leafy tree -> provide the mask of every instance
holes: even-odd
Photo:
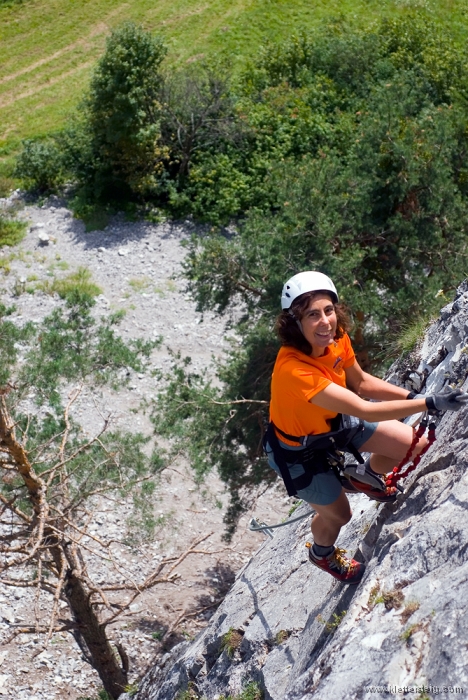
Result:
[[[178,179],[183,180],[189,174],[190,166],[195,154],[200,151],[219,150],[223,142],[238,142],[237,135],[234,129],[234,105],[228,79],[221,77],[221,68],[208,65],[177,72],[166,72],[162,85],[161,97],[162,103],[162,140],[171,153],[171,170],[175,170]]]
[[[98,195],[110,195],[110,188],[146,193],[157,186],[158,177],[162,170],[162,162],[167,154],[159,146],[160,123],[160,111],[159,92],[161,80],[159,70],[166,53],[163,43],[133,24],[128,23],[113,32],[107,42],[106,52],[99,62],[93,76],[87,101],[88,119],[93,153],[96,164],[95,181]]]
[[[428,13],[417,9],[361,30],[339,19],[313,33],[266,46],[237,78],[220,79],[217,72],[186,72],[161,78],[162,45],[141,30],[127,26],[113,34],[92,82],[85,123],[75,130],[84,145],[80,176],[93,192],[105,196],[107,185],[127,196],[145,197],[176,212],[190,213],[220,226],[237,217],[238,233],[227,237],[219,229],[191,242],[186,268],[188,282],[200,310],[213,309],[226,314],[240,306],[243,315],[236,323],[239,341],[216,371],[217,379],[198,376],[180,358],[154,416],[160,431],[179,436],[179,448],[188,451],[200,475],[216,466],[230,488],[233,506],[227,518],[232,527],[251,488],[270,476],[261,457],[260,440],[268,399],[269,376],[277,347],[272,330],[281,286],[287,277],[302,269],[319,269],[331,276],[355,314],[354,342],[364,366],[377,359],[406,319],[431,312],[466,271],[465,231],[467,226],[467,72],[464,54],[444,28],[435,25]],[[70,148],[71,162],[79,163],[79,148]]]
[[[132,23],[126,23],[111,33],[107,41],[106,50],[95,68],[87,95],[63,131],[43,141],[25,141],[18,159],[16,173],[27,185],[40,190],[54,189],[66,179],[74,180],[81,188],[81,197],[90,202],[102,201],[121,202],[132,197],[141,197],[158,192],[159,180],[169,153],[160,142],[160,96],[162,81],[160,68],[167,51],[162,41]]]
[[[179,437],[179,449],[185,449],[200,474],[217,467],[231,494],[231,507],[226,517],[229,535],[257,485],[272,478],[262,456],[261,439],[267,416],[269,381],[277,349],[273,328],[283,281],[302,269],[317,269],[331,275],[354,314],[353,339],[363,366],[376,365],[407,318],[417,318],[437,309],[456,282],[466,274],[466,231],[468,216],[464,163],[466,156],[466,115],[461,54],[430,25],[423,29],[421,22],[401,24],[388,23],[370,33],[343,34],[339,28],[320,38],[294,40],[285,47],[268,50],[257,67],[249,70],[247,99],[260,98],[248,117],[264,109],[267,96],[274,93],[303,100],[316,89],[318,79],[331,87],[322,98],[322,115],[328,115],[323,140],[311,141],[303,154],[292,137],[296,125],[280,130],[281,110],[268,120],[280,134],[290,133],[278,148],[276,162],[268,167],[262,186],[269,197],[246,213],[236,236],[226,237],[217,231],[192,241],[186,266],[189,286],[201,310],[212,309],[228,315],[241,307],[242,317],[234,322],[240,340],[216,370],[216,379],[199,376],[179,362],[177,380],[171,380],[155,411],[156,426],[164,412],[171,417],[173,428],[162,422],[162,429]],[[266,144],[267,129],[261,128],[254,149]],[[352,51],[356,51],[356,65],[365,57],[366,71],[355,70]]]
[[[112,427],[110,418],[105,415],[93,435],[87,435],[73,416],[76,401],[84,389],[115,382],[121,385],[129,369],[143,371],[148,355],[155,344],[136,341],[126,344],[116,332],[118,314],[97,321],[92,312],[93,301],[88,295],[69,295],[66,305],[57,309],[39,324],[29,323],[19,328],[9,318],[11,310],[0,308],[0,518],[1,586],[35,589],[37,604],[21,631],[44,634],[47,641],[55,631],[68,631],[73,635],[85,658],[98,672],[108,696],[116,699],[127,685],[128,659],[124,649],[109,638],[108,629],[144,589],[169,580],[167,576],[183,558],[163,560],[149,577],[138,583],[129,579],[111,545],[92,531],[93,516],[99,509],[100,499],[113,495],[121,498],[132,492],[136,504],[132,523],[134,530],[145,528],[150,532],[154,525],[150,497],[163,464],[158,454],[147,455],[148,438],[141,434]],[[110,580],[104,581],[93,574],[93,563],[97,557],[108,568]],[[49,599],[50,614],[45,621],[39,614],[42,597]],[[35,410],[26,410],[26,398],[35,399]],[[122,592],[131,598],[122,605]]]

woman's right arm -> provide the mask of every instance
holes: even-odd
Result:
[[[374,422],[404,418],[427,410],[426,399],[422,398],[396,400],[376,402],[370,402],[362,399],[351,391],[336,384],[331,383],[324,389],[310,399],[310,403],[314,404],[324,409],[334,412],[352,415],[370,422]]]

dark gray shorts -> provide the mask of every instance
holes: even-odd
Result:
[[[342,489],[342,485],[332,469],[327,472],[314,475],[311,483],[308,487],[297,492],[297,497],[312,504],[321,505],[329,505],[338,499]],[[374,433],[379,423],[371,423],[364,420],[364,431],[352,441],[355,448],[358,450],[367,442]],[[280,471],[274,460],[273,452],[267,443],[267,453],[269,466],[280,475]],[[294,478],[303,474],[305,471],[301,464],[296,464],[290,468],[291,477]],[[302,448],[290,446],[280,440],[280,446],[291,451],[296,451]]]

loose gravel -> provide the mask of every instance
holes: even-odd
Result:
[[[87,233],[82,222],[75,219],[63,200],[51,197],[41,206],[25,203],[19,192],[0,202],[0,210],[18,209],[17,217],[28,222],[28,233],[20,246],[0,249],[2,270],[10,269],[0,282],[2,303],[16,306],[12,319],[18,324],[42,319],[62,302],[57,296],[44,292],[52,281],[84,266],[103,291],[97,298],[97,312],[102,316],[123,308],[126,313],[119,330],[125,339],[163,337],[163,344],[152,353],[150,369],[170,369],[172,350],[191,357],[194,368],[209,373],[213,357],[219,357],[231,342],[223,319],[212,313],[199,314],[187,290],[181,267],[186,251],[182,244],[198,231],[191,221],[172,223],[127,222],[123,217],[115,217],[105,230]],[[125,528],[132,506],[130,496],[122,501],[100,500],[91,530],[100,537],[120,539],[115,552],[121,565],[138,581],[150,573],[160,559],[182,553],[196,539],[212,531],[213,535],[202,545],[211,554],[191,555],[181,564],[173,581],[156,587],[142,595],[121,621],[110,629],[112,639],[123,644],[130,658],[130,684],[136,684],[148,665],[163,662],[172,645],[197,634],[204,627],[241,568],[264,541],[264,536],[247,530],[252,514],[271,523],[280,521],[292,504],[278,483],[258,497],[254,510],[241,519],[239,530],[229,547],[222,541],[224,515],[227,497],[217,476],[212,473],[201,487],[196,485],[188,465],[181,458],[164,471],[154,502],[154,513],[159,523],[154,540],[139,546],[125,544]],[[3,588],[0,592],[0,696],[20,700],[96,698],[101,685],[97,674],[85,661],[73,638],[65,633],[55,634],[46,647],[41,635],[22,634],[5,644],[17,625],[31,622],[32,594],[26,590]],[[152,429],[146,416],[135,413],[142,401],[157,396],[157,381],[148,373],[131,375],[129,386],[116,393],[83,391],[74,407],[74,415],[91,434],[105,415],[111,413],[116,424],[145,432]],[[95,576],[105,579],[113,572],[100,559],[93,562]],[[163,645],[158,639],[179,617],[181,621]],[[45,621],[51,609],[46,597],[41,609]]]

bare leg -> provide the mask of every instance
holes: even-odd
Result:
[[[371,465],[373,470],[381,474],[389,472],[406,454],[413,440],[413,429],[407,425],[395,420],[380,422],[372,437],[360,448],[362,452],[371,452]],[[325,547],[334,545],[342,526],[350,521],[352,514],[349,502],[343,489],[338,499],[331,504],[326,506],[310,503],[316,512],[311,524],[311,528],[315,544]],[[413,457],[417,455],[427,443],[426,438],[422,438],[418,443],[413,453]]]
[[[360,451],[372,453],[371,458],[371,466],[374,471],[380,474],[386,474],[403,459],[407,452],[413,440],[413,430],[410,426],[395,420],[380,422],[376,430],[372,436],[360,449]],[[420,453],[427,443],[427,439],[422,436],[413,452],[412,456],[413,458]]]
[[[341,582],[348,584],[357,584],[361,580],[365,570],[365,565],[345,556],[345,551],[335,548],[334,545],[342,526],[349,522],[352,515],[348,500],[342,489],[339,497],[331,504],[325,506],[311,503],[317,512],[312,521],[311,527],[314,543],[309,550],[309,559],[312,564],[325,571]]]
[[[349,502],[343,490],[338,499],[331,504],[326,506],[322,505],[310,504],[312,508],[316,511],[316,515],[312,518],[311,528],[315,544],[325,547],[333,545],[338,537],[341,527],[347,523],[351,518],[352,514]]]

